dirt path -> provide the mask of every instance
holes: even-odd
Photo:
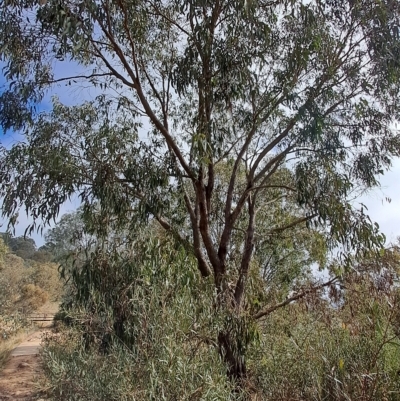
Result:
[[[28,336],[25,341],[18,345],[12,352],[9,359],[4,368],[0,373],[0,401],[29,401],[38,400],[39,395],[36,389],[36,384],[35,380],[40,372],[40,367],[38,354],[40,349],[41,339],[43,334],[50,329],[41,329]]]
[[[0,401],[44,401],[40,397],[37,387],[37,379],[41,372],[39,353],[42,338],[44,334],[51,331],[52,322],[47,321],[45,322],[36,322],[37,330],[27,336],[12,352],[7,362],[4,367],[0,372]],[[57,302],[49,302],[41,307],[37,312],[39,313],[52,314],[57,313],[59,306]]]

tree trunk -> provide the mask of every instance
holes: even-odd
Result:
[[[243,351],[242,344],[243,339],[238,337],[233,339],[233,335],[229,331],[219,332],[218,339],[219,351],[221,356],[227,365],[227,374],[229,378],[233,381],[240,387],[241,387],[243,381],[246,377],[246,365],[245,356]]]

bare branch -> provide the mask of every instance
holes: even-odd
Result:
[[[292,302],[300,299],[310,294],[330,285],[337,281],[339,277],[335,277],[327,282],[310,288],[299,293],[289,298],[282,302],[270,307],[260,311],[252,317],[257,320],[261,318],[269,315],[273,312],[282,307],[286,306]]]
[[[256,186],[252,188],[251,187],[251,191],[256,190],[254,191],[259,191],[263,189],[275,188],[278,189],[284,189],[291,192],[296,192],[298,191],[294,188],[286,185],[259,185],[261,186]]]
[[[155,4],[153,1],[151,4],[155,12],[155,15],[157,15],[163,18],[170,23],[180,30],[183,33],[187,36],[191,36],[190,32],[185,29],[175,21],[163,13],[162,12]]]
[[[290,223],[284,226],[279,227],[271,230],[265,234],[267,236],[278,232],[282,232],[286,230],[294,227],[299,224],[303,223],[314,218],[318,216],[318,214],[312,214],[314,215],[307,216],[297,219]]]
[[[94,47],[95,51],[94,56],[101,59],[109,70],[113,73],[112,74],[124,84],[132,89],[136,87],[135,86],[134,82],[131,82],[114,68],[94,42],[92,42],[92,46]]]
[[[78,75],[59,78],[45,82],[45,81],[38,82],[39,86],[41,84],[53,84],[71,80],[84,79],[88,79],[100,77],[110,76],[114,76],[114,73],[110,72],[106,73],[95,73],[88,75]]]

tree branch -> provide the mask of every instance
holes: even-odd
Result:
[[[307,221],[318,216],[318,214],[314,213],[314,214],[300,218],[284,226],[279,227],[271,230],[265,234],[267,236],[277,232],[281,232],[293,227],[297,225]]]
[[[289,298],[282,302],[270,307],[263,310],[262,310],[254,315],[253,314],[253,318],[257,320],[263,317],[267,316],[278,309],[283,307],[289,304],[294,301],[298,300],[308,295],[309,294],[317,291],[332,284],[339,279],[336,277],[327,282],[303,291]]]
[[[211,273],[210,268],[203,254],[201,247],[201,241],[199,229],[198,214],[193,209],[190,203],[189,198],[185,191],[184,197],[186,208],[188,211],[190,217],[193,235],[193,242],[194,248],[193,246],[194,254],[198,261],[198,267],[203,277],[208,277]]]
[[[221,268],[221,264],[217,254],[214,248],[214,245],[210,235],[206,197],[204,184],[202,181],[198,181],[195,183],[196,195],[196,204],[198,205],[199,219],[199,227],[201,236],[209,259],[214,270],[215,276],[217,280],[220,275],[224,273],[223,268]]]
[[[245,241],[244,250],[239,271],[239,277],[235,289],[234,298],[236,307],[240,308],[241,303],[245,289],[246,280],[247,278],[254,246],[255,217],[255,197],[248,197],[248,208],[249,220],[246,235]]]

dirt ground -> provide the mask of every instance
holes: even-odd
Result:
[[[0,401],[26,401],[37,400],[39,396],[36,386],[37,377],[40,373],[40,365],[38,355],[42,336],[47,329],[41,329],[28,336],[25,341],[18,345],[12,352],[9,359],[4,368],[0,373]]]
[[[41,372],[39,353],[42,338],[45,333],[50,331],[51,322],[45,322],[32,333],[12,351],[10,356],[4,367],[0,372],[0,401],[43,401],[40,396],[37,386],[37,380]],[[57,311],[58,305],[46,305],[46,307],[41,308],[40,312],[53,313]]]

